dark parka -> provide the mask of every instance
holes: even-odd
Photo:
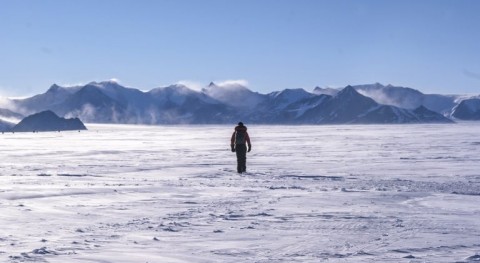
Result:
[[[247,127],[240,122],[238,126],[236,126],[231,138],[231,148],[232,152],[236,152],[237,160],[237,172],[239,173],[246,172],[246,155],[247,151],[250,152],[251,148],[251,144],[249,136],[247,132]],[[246,148],[248,144],[248,149]]]

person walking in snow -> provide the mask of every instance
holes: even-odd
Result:
[[[239,122],[234,131],[231,138],[231,148],[232,152],[236,152],[237,162],[237,172],[240,173],[246,172],[246,153],[251,151],[251,144],[249,136],[247,132],[247,127],[241,122]],[[248,144],[248,149],[247,147]]]

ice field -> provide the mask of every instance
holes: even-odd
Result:
[[[247,174],[237,174],[235,154],[230,151],[230,139],[234,126],[151,126],[87,125],[90,131],[70,132],[0,134],[0,262],[287,262],[480,262],[480,123],[423,125],[255,126],[247,124],[252,142],[252,151],[247,156]]]

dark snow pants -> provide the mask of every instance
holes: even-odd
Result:
[[[237,144],[235,148],[237,160],[237,172],[240,173],[245,172],[246,170],[246,158],[247,148],[245,144]]]

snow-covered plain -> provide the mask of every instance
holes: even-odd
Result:
[[[237,175],[235,155],[228,149],[233,126],[147,126],[87,125],[90,131],[51,133],[8,133],[0,135],[0,262],[476,262],[480,260],[480,122],[436,125],[248,126],[253,148],[247,159],[247,174]]]

